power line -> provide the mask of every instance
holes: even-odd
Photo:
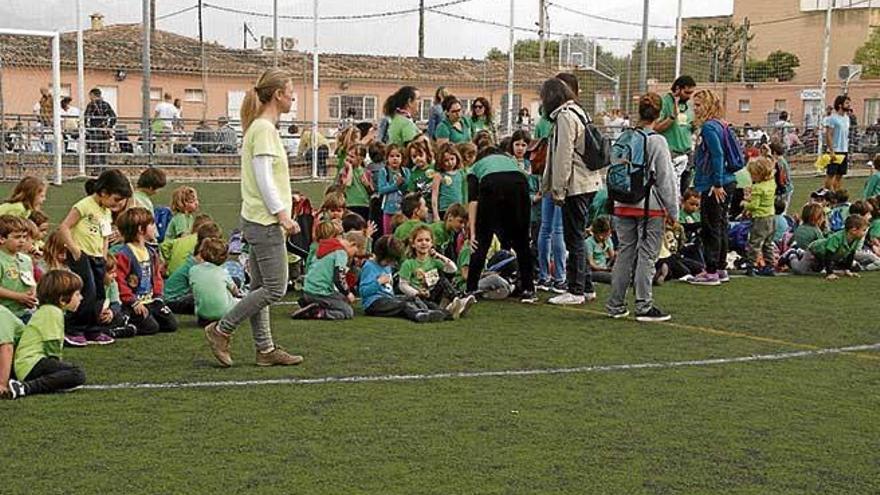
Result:
[[[197,4],[192,6],[181,9],[170,13],[164,14],[160,16],[157,16],[156,20],[162,20],[176,16],[197,9],[198,5]]]
[[[550,2],[547,2],[547,5],[565,11],[583,16],[589,18],[602,21],[607,22],[625,25],[641,27],[643,22],[628,21],[589,13],[581,11],[562,5]],[[649,24],[649,27],[664,29],[674,29],[677,27],[673,25],[661,25]]]
[[[392,17],[418,13],[420,9],[419,7],[393,11],[389,11],[377,13],[349,15],[339,15],[319,17],[319,20],[326,21],[336,21],[359,20],[377,18]],[[252,11],[228,7],[205,3],[203,7],[225,12],[264,18],[273,18],[272,14],[262,12]],[[447,7],[474,1],[472,0],[451,0],[446,2],[430,6],[425,6],[426,9]],[[305,15],[279,15],[278,18],[287,20],[308,21],[313,20],[313,16]]]

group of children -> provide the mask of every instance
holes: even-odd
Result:
[[[124,173],[110,169],[85,184],[86,193],[50,233],[48,216],[41,210],[48,190],[45,181],[35,177],[22,178],[6,201],[0,204],[0,396],[12,398],[79,387],[84,381],[83,370],[61,361],[61,348],[113,344],[116,339],[175,331],[178,325],[175,314],[195,314],[203,325],[219,319],[236,303],[243,277],[236,283],[231,275],[243,270],[227,263],[228,250],[219,227],[206,215],[197,215],[199,204],[196,189],[184,186],[173,191],[170,210],[164,207],[154,208],[151,198],[167,184],[164,172],[158,169],[149,169],[141,174],[134,189]]]

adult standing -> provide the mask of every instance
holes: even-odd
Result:
[[[436,145],[440,146],[448,142],[455,144],[471,141],[471,126],[467,118],[462,115],[462,106],[458,99],[452,95],[447,95],[441,104],[445,114],[444,118],[435,130]]]
[[[693,172],[691,156],[693,145],[692,135],[694,130],[694,113],[688,102],[691,98],[696,88],[696,82],[691,76],[682,75],[673,82],[671,91],[662,96],[662,106],[660,120],[655,124],[654,129],[666,138],[680,183],[680,194],[684,194],[690,185]]]
[[[109,141],[112,135],[112,130],[116,124],[117,116],[111,105],[102,98],[102,94],[100,88],[93,88],[89,93],[90,102],[85,109],[87,148],[90,155],[89,160],[91,165],[101,166],[106,164],[109,147]]]
[[[668,146],[664,137],[653,132],[652,127],[660,116],[662,107],[661,97],[655,93],[649,93],[639,98],[639,128],[648,135],[644,152],[646,174],[653,174],[655,181],[644,200],[635,204],[614,202],[614,229],[618,238],[618,255],[612,271],[612,291],[606,306],[609,316],[620,319],[629,315],[626,304],[626,295],[630,286],[634,287],[636,320],[645,322],[670,320],[670,315],[653,305],[652,285],[656,262],[664,235],[666,218],[678,219],[677,183]]]
[[[243,237],[250,247],[249,262],[251,277],[251,291],[220,320],[205,327],[204,332],[212,352],[223,367],[231,366],[230,344],[233,332],[246,319],[250,319],[256,350],[256,363],[260,366],[301,364],[303,357],[290,354],[274,344],[270,327],[270,305],[285,296],[288,280],[286,237],[299,231],[298,224],[291,218],[292,200],[287,155],[276,126],[282,114],[289,112],[293,97],[293,87],[290,74],[282,69],[273,68],[264,71],[253,88],[248,91],[242,104],[241,121],[245,132],[242,148],[241,191],[242,197],[241,220]]]
[[[528,181],[526,175],[513,158],[494,146],[488,146],[479,151],[477,160],[468,172],[469,223],[472,254],[467,279],[467,292],[477,291],[481,274],[485,266],[487,255],[494,235],[498,236],[502,246],[512,246],[517,256],[518,267],[521,274],[519,291],[522,302],[533,303],[537,301],[534,290],[532,253],[529,247],[530,202]]]
[[[172,102],[172,95],[169,93],[164,93],[163,97],[163,101],[157,104],[154,110],[154,114],[157,124],[154,128],[158,133],[158,137],[162,144],[160,153],[171,153],[171,141],[175,123],[178,118],[179,110]]]
[[[238,150],[237,133],[234,127],[230,124],[229,119],[225,116],[218,117],[218,123],[219,127],[217,131],[217,152],[225,154],[235,154]]]
[[[729,247],[728,226],[730,203],[736,188],[736,176],[728,171],[727,162],[722,143],[725,123],[723,119],[723,106],[718,94],[711,90],[703,89],[696,92],[693,96],[695,123],[699,128],[699,144],[696,151],[694,187],[701,195],[700,213],[701,217],[701,238],[705,270],[690,280],[691,284],[716,286],[729,281],[729,277],[726,268]]]
[[[488,132],[492,143],[497,143],[497,132],[494,120],[494,116],[490,102],[485,97],[476,97],[471,104],[471,114],[470,119],[471,129],[471,133],[474,137],[479,131],[484,131]]]
[[[64,151],[67,152],[76,149],[76,141],[79,132],[78,128],[79,124],[80,112],[78,108],[71,105],[72,97],[64,97],[61,101],[61,119],[64,142]],[[71,142],[74,147],[71,147]]]
[[[840,95],[835,98],[833,112],[824,119],[825,138],[824,144],[831,159],[826,171],[825,188],[834,191],[841,190],[843,177],[847,174],[849,161],[849,135],[851,122],[849,115],[851,111],[851,101],[848,95]]]
[[[584,236],[587,225],[589,207],[596,193],[602,186],[601,172],[589,170],[577,150],[587,129],[584,124],[588,119],[586,113],[575,103],[576,95],[564,81],[554,77],[544,82],[541,88],[542,105],[553,125],[549,141],[547,163],[544,173],[542,188],[545,196],[550,196],[556,204],[562,207],[564,241],[568,254],[567,265],[567,292],[550,299],[551,304],[572,305],[594,300],[596,296],[585,254]]]
[[[444,117],[444,110],[442,107],[442,102],[449,94],[448,90],[443,86],[439,86],[435,92],[433,103],[430,109],[427,125],[427,134],[432,139],[436,139],[435,133],[438,126]]]
[[[52,136],[54,109],[54,104],[50,90],[42,86],[39,91],[41,95],[39,100],[35,107],[38,114],[38,120],[40,124],[40,132],[43,151],[51,154],[54,150],[54,140]]]
[[[388,144],[396,144],[403,147],[421,134],[412,117],[418,109],[419,101],[419,94],[418,89],[412,86],[403,86],[385,100],[383,107],[383,113],[391,119],[388,126]]]

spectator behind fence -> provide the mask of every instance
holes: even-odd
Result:
[[[98,88],[93,88],[89,93],[90,102],[85,109],[87,147],[89,154],[89,163],[93,165],[102,165],[106,163],[109,150],[109,141],[112,135],[112,130],[116,124],[117,116],[111,105],[102,99],[102,91]]]
[[[234,154],[238,152],[237,131],[231,125],[228,118],[222,115],[218,120],[219,127],[217,133],[217,145],[216,152],[226,154]]]

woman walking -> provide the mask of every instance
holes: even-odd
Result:
[[[662,104],[660,96],[655,93],[648,93],[640,98],[638,111],[640,120],[637,130],[629,131],[646,136],[644,151],[645,178],[652,176],[656,179],[645,199],[637,203],[614,202],[614,229],[618,238],[618,255],[612,271],[612,291],[606,306],[609,317],[622,318],[629,315],[626,304],[626,294],[630,286],[634,287],[636,319],[644,322],[669,320],[671,316],[653,305],[652,286],[656,262],[664,234],[664,225],[667,218],[677,219],[678,211],[676,178],[668,145],[664,137],[654,132],[652,127],[659,117]],[[635,136],[637,144],[642,136]]]
[[[296,365],[302,362],[303,357],[290,354],[274,344],[270,327],[270,305],[285,296],[288,280],[286,237],[299,231],[298,224],[291,218],[292,202],[287,155],[276,126],[281,115],[288,112],[292,106],[293,90],[290,74],[281,69],[273,68],[265,71],[246,95],[241,108],[241,122],[244,133],[242,145],[241,193],[242,197],[241,217],[242,235],[250,247],[249,264],[251,276],[251,291],[220,320],[205,327],[205,335],[212,352],[223,367],[232,366],[230,346],[233,333],[247,318],[250,322],[256,349],[256,364],[260,366],[285,365]]]

